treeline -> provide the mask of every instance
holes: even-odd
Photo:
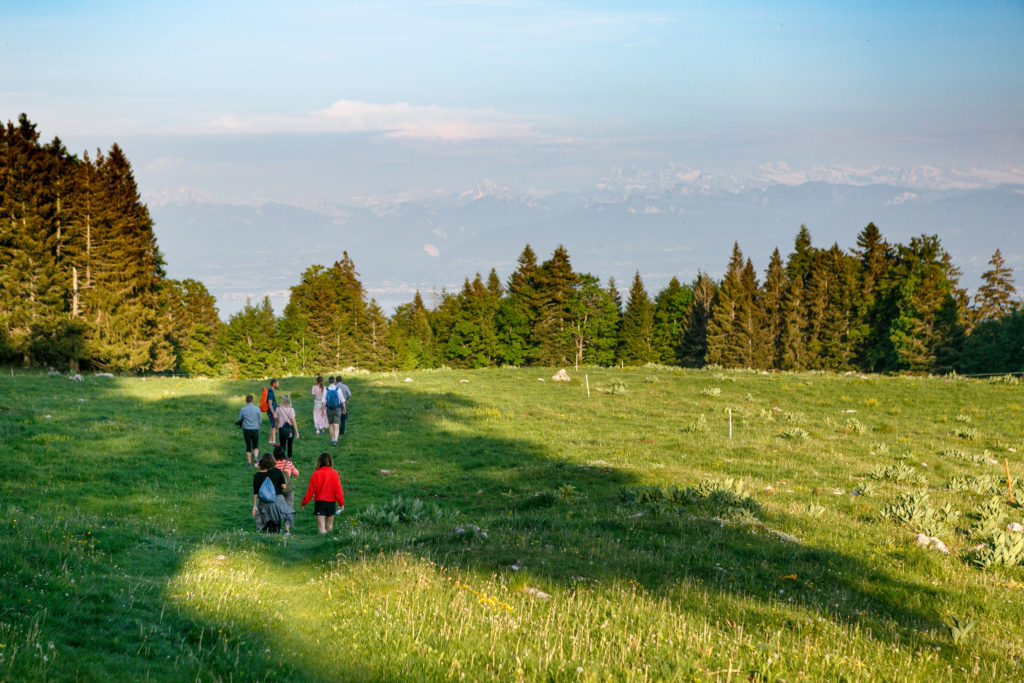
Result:
[[[116,144],[105,154],[71,156],[57,138],[44,146],[25,115],[0,132],[0,359],[38,365],[85,364],[100,369],[125,372],[165,372],[252,377],[292,373],[310,374],[328,368],[402,369],[512,365],[637,365],[651,363],[697,367],[707,364],[764,369],[948,372],[1024,371],[1024,314],[1018,305],[1011,272],[997,250],[973,302],[959,284],[960,274],[937,237],[926,235],[892,246],[871,223],[857,237],[855,249],[817,248],[802,226],[785,261],[776,248],[762,278],[736,244],[721,281],[702,273],[685,285],[675,278],[652,298],[637,272],[623,298],[615,282],[573,270],[568,252],[560,246],[542,263],[527,244],[514,271],[504,283],[495,272],[465,280],[460,292],[431,292],[428,306],[419,292],[389,318],[367,294],[347,253],[330,267],[312,265],[302,275],[280,317],[267,300],[246,306],[226,323],[220,322],[213,298],[200,282],[167,279],[147,208],[141,203],[128,161]]]
[[[202,284],[193,280],[177,281],[167,279],[147,208],[142,204],[128,159],[115,143],[106,155],[97,150],[95,157],[70,155],[59,138],[41,145],[36,127],[23,114],[16,123],[0,127],[0,359],[39,365],[85,365],[114,372],[175,371],[206,373],[216,371],[214,334],[220,326],[213,298]]]

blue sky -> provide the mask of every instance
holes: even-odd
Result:
[[[863,2],[365,2],[105,2],[4,2],[0,61],[0,114],[10,120],[25,110],[47,136],[58,134],[75,150],[131,141],[144,149],[142,163],[172,157],[185,170],[201,162],[172,155],[175,139],[198,138],[218,148],[225,137],[312,135],[372,136],[382,149],[412,149],[412,157],[437,158],[444,166],[486,164],[478,157],[509,156],[509,180],[566,190],[614,164],[693,160],[713,171],[740,172],[763,163],[974,167],[1003,168],[1024,163],[1024,2],[1003,3]],[[407,169],[398,181],[430,188],[430,170]],[[573,169],[545,159],[564,153]],[[442,182],[462,183],[458,170]]]

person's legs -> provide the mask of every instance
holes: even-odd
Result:
[[[294,436],[292,434],[286,438],[284,445],[286,450],[286,456],[289,461],[293,460],[292,459],[292,453]]]
[[[325,533],[332,531],[333,527],[334,515],[325,517],[325,523],[326,529]]]
[[[324,515],[316,515],[318,530],[318,534],[326,534],[326,521],[327,517]]]
[[[347,410],[341,414],[340,419],[339,426],[338,430],[341,436],[345,434],[345,427],[348,416]]]
[[[277,434],[276,421],[270,416],[270,412],[268,411],[267,415],[270,422],[270,436],[269,443],[273,444],[277,444]]]

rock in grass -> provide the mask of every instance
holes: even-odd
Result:
[[[935,537],[931,537],[922,533],[918,533],[915,538],[915,543],[919,546],[925,548],[933,548],[945,554],[949,554],[949,551],[946,545],[939,539]]]
[[[408,377],[407,377],[403,380],[406,383],[411,383],[415,381],[412,378]]]
[[[551,595],[538,589],[534,587],[528,586],[523,588],[523,592],[536,598],[542,600],[547,600],[551,599]]]
[[[1007,525],[1006,530],[1012,533],[1024,533],[1024,525],[1016,522],[1012,522]]]
[[[80,382],[83,381],[83,377],[80,374],[76,373],[71,375],[67,378],[71,381],[76,381]]]
[[[552,376],[552,381],[565,382],[571,381],[569,376],[565,369],[560,369],[556,374]]]

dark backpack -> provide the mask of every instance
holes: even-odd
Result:
[[[334,389],[328,389],[325,404],[328,409],[335,409],[341,406],[340,390],[336,388]]]

